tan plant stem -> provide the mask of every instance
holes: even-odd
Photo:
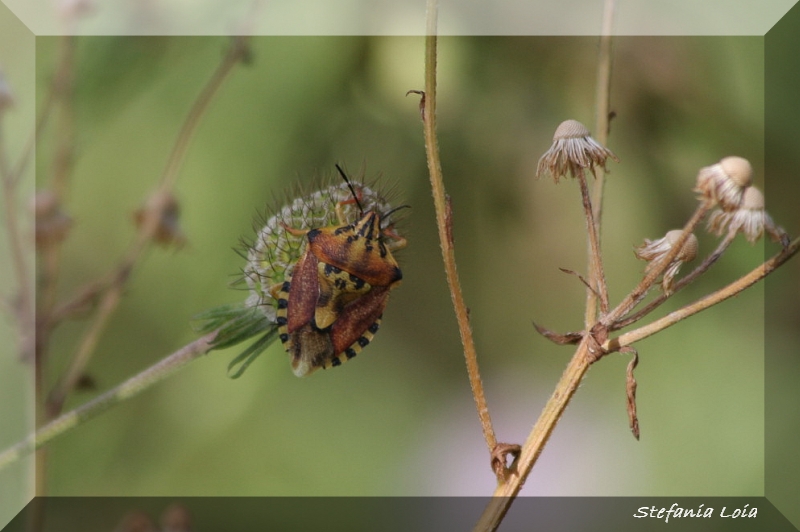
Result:
[[[670,297],[692,282],[698,277],[709,269],[722,255],[732,242],[738,232],[735,231],[729,231],[720,243],[714,252],[707,257],[700,265],[673,285],[672,290],[668,293],[663,293],[656,297],[642,309],[628,317],[617,321],[610,328],[610,330],[618,330],[628,326],[636,322],[654,310]]]
[[[615,0],[606,0],[604,4],[604,14],[599,45],[597,78],[595,98],[595,128],[596,139],[601,145],[606,146],[608,141],[610,120],[610,90],[612,59],[612,40],[611,35],[615,5]],[[601,167],[593,167],[594,180],[591,199],[594,220],[599,246],[605,178],[605,170]],[[587,329],[592,327],[597,319],[597,309],[598,297],[590,289],[587,293],[587,302],[585,312],[585,322]],[[589,270],[589,286],[596,286],[595,271]],[[591,262],[592,248],[589,244],[589,257]]]
[[[59,205],[63,203],[69,187],[74,166],[75,142],[74,111],[73,107],[74,79],[75,37],[71,35],[64,35],[59,38],[58,52],[59,56],[52,86],[53,105],[52,110],[56,114],[54,152],[52,164],[52,176],[49,186]],[[43,375],[48,352],[47,347],[52,327],[49,318],[56,303],[61,264],[62,245],[58,242],[43,249],[41,253],[41,268],[37,290],[35,339],[34,340],[34,371],[37,425],[48,419],[48,411],[43,384]],[[38,496],[46,495],[47,458],[44,450],[36,454],[35,475],[35,491]],[[39,532],[34,527],[31,532]]]
[[[448,218],[448,207],[442,173],[436,130],[437,8],[437,0],[427,0],[427,27],[425,59],[425,89],[423,97],[423,120],[426,151],[439,236],[445,270],[462,342],[469,379],[486,442],[490,451],[494,451],[497,443],[484,393],[467,309],[461,289],[455,259],[453,243],[449,229],[451,222]]]
[[[83,405],[50,421],[24,440],[0,453],[0,469],[14,462],[101,413],[111,407],[135,396],[171,375],[191,361],[196,359],[210,350],[218,331],[213,331],[174,352],[155,364],[110,390],[89,401]]]
[[[606,351],[614,351],[637,342],[673,325],[686,318],[736,295],[762,279],[795,255],[800,249],[800,237],[791,242],[789,246],[741,278],[721,289],[675,311],[647,325],[604,342],[602,347]]]
[[[568,404],[596,356],[591,352],[593,340],[587,335],[580,343],[540,416],[522,447],[519,457],[511,466],[511,472],[505,483],[499,484],[484,512],[474,528],[474,532],[487,532],[496,530],[511,505],[518,494]]]
[[[497,487],[489,504],[474,529],[475,532],[495,531],[525,481],[560,417],[579,385],[589,367],[599,354],[617,351],[705,309],[733,296],[762,279],[800,251],[800,238],[794,241],[785,249],[748,274],[728,286],[649,325],[605,342],[598,354],[596,343],[593,347],[591,336],[585,336],[578,346],[577,350],[566,369],[540,417],[522,448],[519,458],[512,466],[512,473],[506,482]]]
[[[26,358],[32,354],[31,348],[35,334],[33,289],[29,275],[29,266],[25,258],[26,252],[23,245],[20,228],[18,224],[19,216],[17,208],[17,181],[11,172],[6,158],[4,132],[3,125],[0,121],[0,181],[2,181],[3,201],[6,229],[13,276],[18,287],[18,292],[15,296],[17,303],[14,311],[19,331],[19,340],[22,358]],[[2,120],[2,112],[0,112],[0,120]]]
[[[69,185],[74,161],[74,114],[73,110],[75,37],[70,35],[62,35],[58,42],[58,58],[50,93],[44,106],[46,113],[40,116],[35,138],[39,136],[43,127],[52,112],[55,117],[55,144],[51,178],[49,188],[56,198],[58,206],[64,203]],[[49,319],[51,311],[56,302],[61,260],[61,243],[57,241],[54,245],[46,246],[41,253],[39,281],[37,288],[37,302],[36,363],[41,365],[45,360],[52,324]]]
[[[158,192],[153,195],[155,202],[146,210],[147,214],[134,242],[117,268],[109,277],[110,280],[99,304],[98,311],[86,332],[68,368],[52,391],[47,402],[47,411],[50,417],[57,415],[68,395],[80,378],[91,357],[102,334],[121,300],[124,289],[135,265],[158,229],[159,221],[167,206],[170,193],[173,188],[190,142],[205,111],[220,87],[236,63],[246,54],[245,42],[237,38],[194,103],[179,133],[163,174]]]
[[[589,262],[590,266],[589,281],[590,290],[587,291],[592,297],[586,299],[593,302],[595,297],[599,297],[600,309],[602,314],[607,313],[609,308],[607,287],[599,243],[598,232],[597,233],[598,226],[595,222],[591,201],[588,188],[583,170],[578,171],[578,178],[580,186],[584,211],[586,217],[586,221],[590,252]],[[594,324],[586,322],[587,331]],[[591,304],[587,304],[587,320],[588,318],[588,308]]]

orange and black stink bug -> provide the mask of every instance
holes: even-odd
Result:
[[[373,210],[364,213],[359,203],[358,194],[337,164],[337,169],[351,188],[353,199],[361,212],[361,217],[352,223],[347,224],[341,211],[343,201],[336,205],[337,217],[341,225],[310,229],[284,228],[292,234],[306,236],[305,251],[285,281],[274,290],[277,302],[276,317],[280,339],[291,357],[293,371],[298,376],[305,376],[320,367],[337,366],[353,357],[372,340],[379,327],[390,291],[401,283],[402,273],[391,252],[406,246],[406,240],[393,232],[390,227],[381,227],[392,211],[383,215]]]

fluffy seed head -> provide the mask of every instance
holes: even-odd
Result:
[[[601,166],[605,170],[606,160],[610,158],[618,162],[619,160],[611,151],[601,145],[591,137],[588,129],[578,121],[568,120],[559,125],[554,135],[552,145],[539,160],[536,174],[537,178],[547,173],[552,175],[556,183],[569,172],[574,177],[585,169],[591,169],[596,166]]]
[[[738,209],[741,204],[744,192],[752,183],[752,166],[748,160],[737,156],[731,156],[723,159],[716,164],[703,168],[699,171],[695,190],[706,200],[718,203],[723,210],[730,211]]]
[[[784,243],[788,241],[788,236],[784,229],[776,225],[765,209],[764,195],[755,187],[751,186],[744,191],[741,208],[731,211],[726,211],[722,209],[717,209],[711,213],[707,223],[707,229],[712,233],[719,236],[726,232],[741,232],[750,243],[754,243],[762,237],[765,232],[769,235],[772,240]]]
[[[553,141],[556,141],[562,139],[566,139],[588,137],[590,136],[590,131],[581,123],[575,120],[570,119],[563,122],[558,126],[554,134]]]
[[[665,236],[656,240],[645,239],[645,243],[633,250],[637,258],[648,261],[645,271],[645,275],[649,274],[653,269],[661,267],[661,259],[665,258],[677,243],[683,231],[679,229],[667,232]],[[696,257],[698,249],[698,241],[694,234],[690,234],[687,238],[678,254],[671,262],[662,275],[662,289],[668,295],[671,291],[673,281],[683,263],[691,261]]]
[[[734,184],[742,188],[746,188],[752,184],[752,176],[753,170],[749,160],[736,156],[729,156],[721,160],[719,164],[723,171]]]

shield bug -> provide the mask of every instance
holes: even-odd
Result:
[[[305,250],[283,283],[274,287],[272,292],[276,301],[276,319],[280,339],[291,358],[293,371],[298,376],[304,376],[320,368],[337,366],[353,357],[372,340],[379,327],[390,291],[401,283],[402,273],[391,252],[406,246],[406,240],[395,233],[388,219],[396,209],[382,215],[375,208],[365,211],[359,200],[360,194],[337,164],[337,169],[345,181],[352,195],[350,199],[339,201],[335,206],[338,224],[325,227],[299,229],[283,224],[287,233],[305,238]],[[344,212],[345,206],[354,203],[358,206],[359,218],[348,224]]]

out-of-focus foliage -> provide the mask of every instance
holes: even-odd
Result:
[[[332,172],[336,162],[384,179],[412,209],[403,225],[410,246],[397,254],[404,272],[403,285],[393,292],[376,340],[352,363],[302,379],[294,377],[279,343],[272,347],[237,381],[225,377],[234,350],[212,353],[157,387],[50,445],[48,487],[52,495],[489,495],[495,485],[463,366],[460,343],[444,278],[431,205],[417,97],[405,93],[423,86],[423,38],[256,38],[252,39],[253,63],[237,68],[204,118],[191,147],[177,187],[188,244],[181,252],[151,250],[135,275],[89,370],[101,389],[108,388],[194,338],[188,318],[205,308],[243,300],[247,293],[229,289],[244,261],[232,250],[240,236],[252,236],[251,222],[257,211],[280,202],[286,188]],[[536,164],[561,120],[573,118],[593,127],[596,38],[443,38],[440,43],[439,132],[445,181],[453,200],[456,253],[490,406],[500,441],[522,442],[572,352],[536,336],[531,320],[560,331],[581,329],[584,288],[558,267],[586,272],[586,246],[577,183],[534,179]],[[625,356],[615,354],[592,368],[522,493],[577,495],[755,495],[764,492],[763,287],[759,287],[637,345],[641,443],[629,434],[625,409]],[[750,159],[756,171],[755,184],[764,187],[764,46],[759,38],[621,38],[615,41],[610,146],[622,163],[610,163],[602,238],[612,302],[617,301],[639,280],[644,264],[633,258],[632,247],[682,225],[695,207],[692,189],[697,170],[733,153]],[[135,233],[130,218],[157,181],[186,112],[228,45],[224,38],[95,37],[78,40],[76,78],[76,167],[66,207],[76,223],[64,250],[61,295],[66,296],[113,267]],[[676,296],[667,307],[682,305],[752,269],[763,258],[763,246],[739,242],[705,279]],[[70,322],[53,337],[49,384],[70,354],[84,324]],[[37,40],[37,97],[44,97],[56,56],[57,39]],[[37,186],[46,186],[54,141],[46,136],[37,151]],[[797,195],[797,185],[777,177],[767,183],[767,197]],[[798,227],[777,210],[772,215],[793,234]],[[708,235],[700,235],[701,257],[716,245]],[[796,293],[797,275],[783,275],[787,290]],[[83,403],[90,395],[75,394],[67,408]]]

